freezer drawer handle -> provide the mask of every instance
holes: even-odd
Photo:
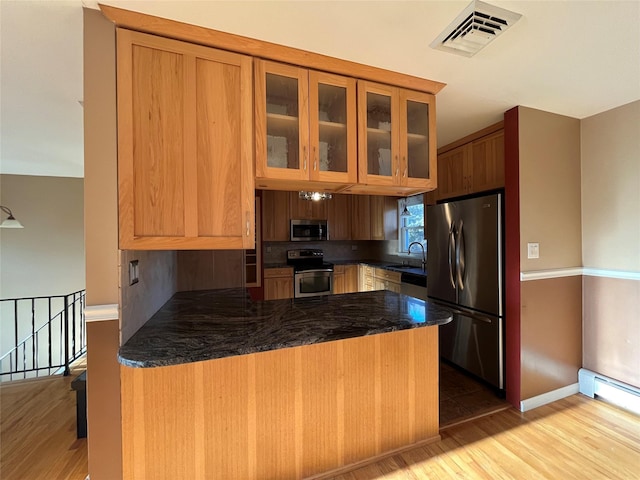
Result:
[[[449,309],[455,313],[461,315],[471,318],[474,320],[480,321],[484,323],[490,324],[494,323],[492,319],[485,316],[480,315],[471,313],[466,311],[459,310],[448,306]]]

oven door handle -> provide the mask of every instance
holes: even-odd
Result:
[[[329,268],[325,268],[327,269],[321,269],[305,270],[294,273],[297,275],[302,275],[311,273],[326,272],[333,272],[333,269]]]

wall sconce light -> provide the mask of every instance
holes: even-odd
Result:
[[[299,198],[306,199],[304,200],[314,201],[327,200],[332,198],[332,195],[328,193],[319,192],[303,191],[299,191]]]
[[[6,214],[8,215],[8,218],[3,221],[0,225],[0,228],[24,228],[22,224],[17,220],[14,217],[11,211],[8,207],[2,206],[0,204],[0,209]]]

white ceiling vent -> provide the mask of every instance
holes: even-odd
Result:
[[[467,6],[445,30],[430,44],[432,48],[470,57],[483,48],[494,39],[514,24],[522,15],[486,3],[478,0],[474,0]]]

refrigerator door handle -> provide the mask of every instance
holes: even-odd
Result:
[[[455,228],[453,222],[450,226],[448,238],[448,254],[449,280],[451,285],[454,290],[456,286],[454,277],[453,266],[455,251],[455,234],[454,230]]]
[[[456,264],[456,271],[458,287],[461,291],[464,290],[465,262],[465,245],[463,227],[463,222],[464,221],[460,220],[459,228],[458,232],[455,252]]]

